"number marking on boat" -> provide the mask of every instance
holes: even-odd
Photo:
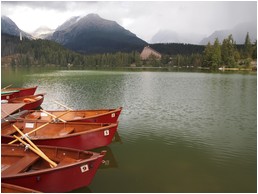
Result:
[[[108,129],[104,131],[104,136],[108,136],[109,134],[109,129]]]
[[[111,116],[111,118],[114,118],[115,117],[115,113],[112,113]]]
[[[89,168],[87,164],[80,167],[81,169],[82,174],[83,173],[89,170]]]
[[[45,113],[40,113],[40,116],[44,117],[49,116]]]
[[[34,123],[26,123],[25,126],[25,128],[34,128]]]

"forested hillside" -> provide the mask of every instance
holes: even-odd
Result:
[[[15,66],[46,66],[50,65],[59,66],[69,66],[89,68],[105,68],[128,67],[155,67],[178,68],[182,67],[201,68],[217,69],[220,67],[251,67],[251,63],[257,58],[257,44],[251,44],[248,34],[244,45],[236,45],[232,36],[231,35],[221,43],[217,39],[214,43],[210,43],[206,46],[202,46],[185,44],[153,44],[149,46],[163,54],[161,60],[156,60],[155,58],[151,58],[148,60],[141,60],[139,51],[135,51],[128,53],[120,52],[112,53],[94,54],[88,55],[77,53],[65,48],[59,44],[49,40],[35,40],[23,39],[22,41],[17,37],[5,34],[2,34],[2,40],[1,45],[2,53],[2,65],[6,66],[10,65]]]
[[[170,55],[179,55],[177,54],[184,55],[201,54],[202,54],[205,48],[205,46],[199,45],[186,44],[180,43],[159,43],[155,44],[151,44],[150,46],[156,50],[163,54]]]

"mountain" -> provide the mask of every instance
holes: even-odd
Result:
[[[40,27],[33,32],[32,35],[34,38],[45,39],[50,36],[52,35],[55,30],[51,29],[46,26],[42,26]]]
[[[203,39],[200,43],[202,45],[207,45],[208,43],[209,42],[213,44],[216,38],[218,38],[220,42],[220,43],[231,34],[232,34],[234,41],[236,41],[236,44],[244,44],[246,35],[248,31],[250,36],[251,42],[255,42],[257,39],[257,25],[253,23],[249,22],[251,23],[243,23],[239,24],[233,28],[224,30],[216,31],[209,36]]]
[[[177,32],[171,30],[165,29],[161,30],[160,30],[151,38],[150,42],[153,43],[183,43],[198,44],[203,37],[202,35],[195,34],[191,33],[191,34],[186,33],[182,33],[178,34]]]
[[[19,29],[18,27],[9,17],[5,16],[1,16],[1,33],[3,34],[7,34],[16,36],[20,36],[20,32],[22,35],[23,36],[31,39],[32,37],[31,35]]]
[[[81,18],[79,16],[75,16],[71,18],[66,21],[60,26],[56,29],[56,31],[60,31],[65,30],[69,28],[79,20]]]
[[[116,52],[121,51],[126,52],[130,52],[134,50],[141,50],[147,43],[136,36],[136,35],[125,29],[114,21],[107,20],[102,18],[96,14],[90,14],[83,17],[73,17],[57,28],[50,39],[59,43],[72,50],[83,53],[95,53]]]

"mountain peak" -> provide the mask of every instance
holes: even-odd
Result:
[[[1,33],[9,34],[12,35],[16,36],[20,36],[20,33],[22,33],[22,35],[28,38],[31,38],[31,35],[25,32],[20,29],[19,28],[9,17],[2,15],[1,18]]]
[[[102,19],[98,14],[94,13],[91,13],[87,15],[86,14],[85,18],[90,19]]]
[[[102,18],[98,14],[92,13],[82,17],[75,17],[70,19],[60,26],[52,35],[51,39],[59,43],[72,50],[81,52],[86,53],[101,53],[106,52],[129,51],[142,49],[146,42],[138,38],[136,35],[125,29],[116,22]]]

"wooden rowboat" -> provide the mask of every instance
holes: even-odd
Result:
[[[35,190],[19,186],[11,184],[3,183],[1,183],[1,193],[40,193],[40,192]]]
[[[2,144],[1,149],[1,182],[6,183],[13,184],[24,187],[44,192],[68,192],[78,188],[88,186],[91,182],[96,173],[99,166],[100,165],[105,154],[105,150],[100,153],[84,151],[67,148],[44,146],[39,146],[40,149],[52,160],[56,162],[57,166],[52,168],[49,165],[46,161],[30,150],[25,150],[23,145],[12,145]]]
[[[107,109],[87,110],[70,110],[68,111],[70,112],[57,110],[55,111],[48,110],[43,112],[38,110],[33,111],[33,110],[26,113],[20,116],[20,118],[25,119],[36,120],[40,120],[48,122],[52,120],[53,119],[53,115],[62,119],[66,121],[75,122],[73,121],[80,122],[86,122],[107,123],[116,123],[120,114],[122,110],[122,107],[120,107],[116,109]],[[62,116],[59,115],[64,115]]]
[[[25,88],[10,88],[2,89],[1,92],[1,99],[4,100],[4,99],[8,100],[14,98],[21,97],[25,96],[34,95],[35,92],[37,88],[37,86],[33,87]]]
[[[33,142],[38,145],[45,145],[56,146],[67,147],[85,150],[88,150],[109,145],[114,137],[118,127],[118,123],[107,124],[97,123],[74,122],[60,123],[54,123],[38,122],[26,120],[21,120],[17,121],[10,121],[2,123],[1,130],[1,139],[2,143],[8,143],[15,139],[12,135],[17,135],[16,129],[13,127],[13,123],[16,126],[25,134],[27,133]],[[32,133],[29,132],[36,129],[42,126],[43,127]]]
[[[45,94],[36,94],[38,95],[33,95],[21,97],[15,98],[8,100],[8,103],[25,103],[25,104],[22,108],[22,110],[32,110],[38,108],[43,103],[44,97]]]

